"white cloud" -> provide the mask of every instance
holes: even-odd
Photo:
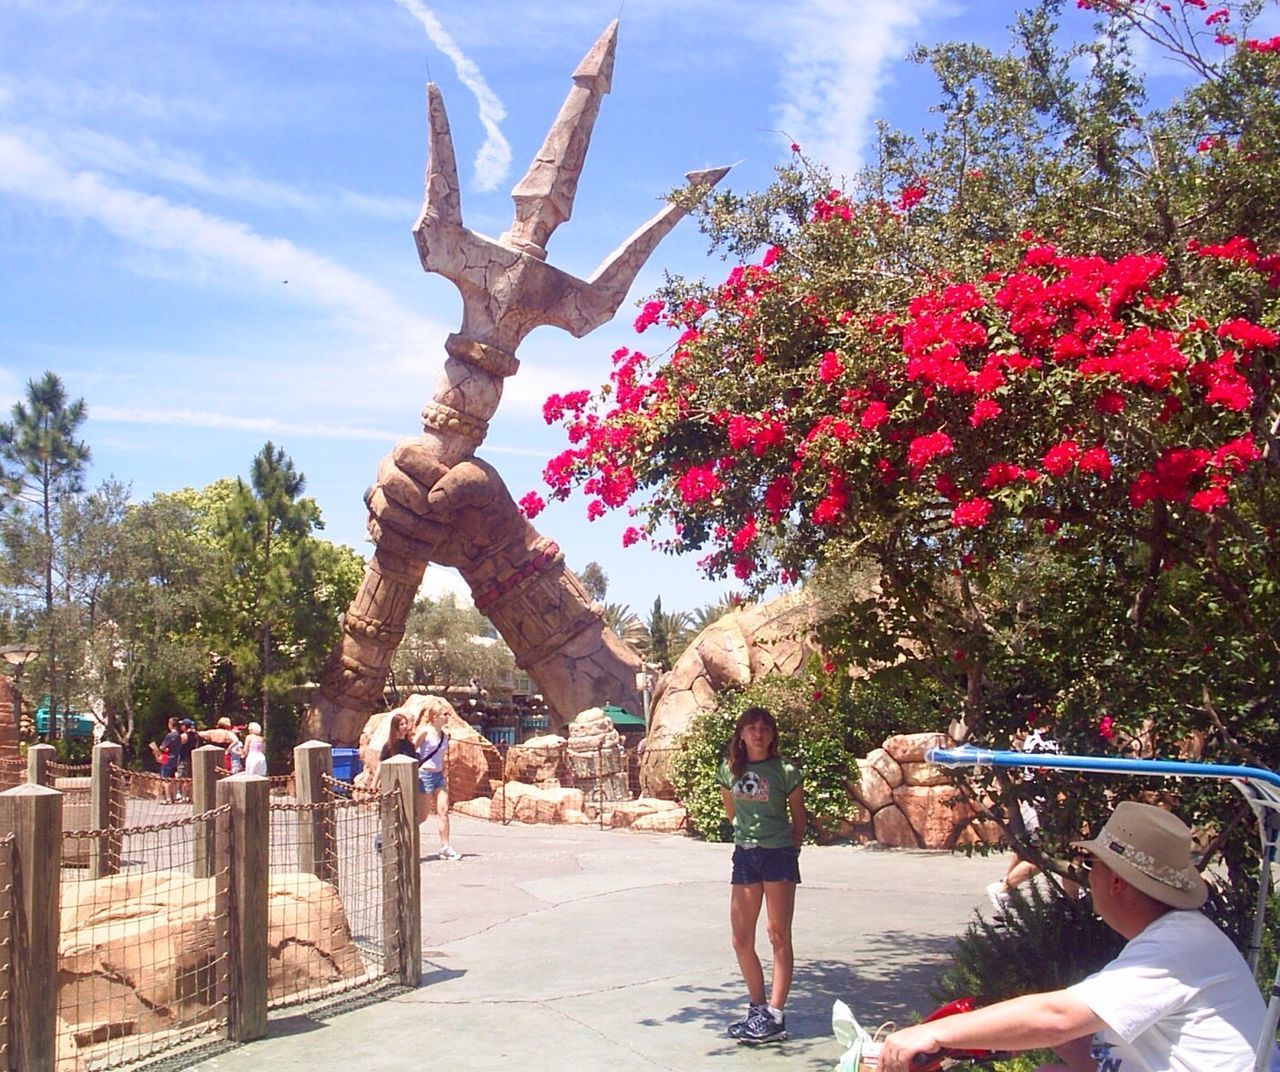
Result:
[[[405,198],[377,197],[346,190],[305,190],[264,179],[247,171],[219,171],[200,158],[188,154],[168,152],[150,141],[132,143],[91,128],[60,129],[56,135],[57,156],[66,166],[107,172],[132,182],[166,184],[204,195],[246,204],[307,213],[322,213],[341,205],[373,217],[412,221],[420,206]],[[46,131],[10,128],[11,133],[43,152],[50,152],[53,141]]]
[[[429,8],[418,0],[395,0],[398,4],[420,22],[432,44],[451,61],[460,80],[473,94],[477,101],[479,118],[486,132],[486,137],[477,153],[474,163],[474,181],[480,191],[493,191],[505,179],[511,164],[511,148],[498,126],[507,114],[503,104],[487,83],[476,64],[465,55]]]
[[[937,0],[877,0],[871,3],[850,4],[845,0],[810,0],[786,9],[786,29],[778,38],[787,42],[780,69],[780,87],[786,99],[778,110],[781,129],[801,145],[807,155],[829,165],[834,176],[851,176],[864,164],[863,148],[870,133],[889,65],[900,60],[912,42],[911,33],[937,5]]]
[[[22,197],[66,218],[90,220],[114,235],[145,249],[176,255],[211,270],[221,271],[228,283],[243,286],[246,282],[288,288],[288,301],[300,299],[349,319],[354,326],[376,329],[383,338],[398,339],[406,349],[437,330],[435,325],[403,308],[389,293],[360,275],[287,239],[260,235],[244,225],[156,195],[114,185],[95,172],[69,168],[12,133],[0,132],[0,190]]]
[[[92,415],[95,420],[131,424],[262,432],[277,437],[355,440],[371,440],[386,443],[390,438],[386,429],[369,429],[316,422],[303,424],[281,421],[271,417],[240,416],[216,412],[185,409],[153,409],[141,407],[122,407],[107,405],[94,405]]]

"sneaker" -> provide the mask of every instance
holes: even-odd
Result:
[[[737,1040],[740,1044],[757,1045],[783,1041],[788,1037],[784,1015],[781,1020],[776,1020],[767,1007],[758,1007],[749,1018]]]
[[[760,1010],[765,1009],[766,1005],[749,1002],[746,1014],[739,1020],[729,1026],[727,1033],[732,1039],[741,1039],[744,1030],[751,1019]]]
[[[1003,881],[997,881],[986,886],[986,893],[994,909],[997,916],[1003,916],[1009,901],[1009,895]]]
[[[442,860],[457,861],[462,860],[462,854],[450,846],[446,845],[441,848],[439,855]]]

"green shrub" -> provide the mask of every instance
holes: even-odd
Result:
[[[747,706],[764,706],[772,712],[779,725],[779,753],[803,768],[806,806],[811,821],[833,824],[851,813],[847,784],[852,759],[844,747],[843,723],[834,697],[823,686],[827,681],[813,670],[798,677],[772,676],[741,691],[723,694],[716,709],[694,718],[673,761],[672,781],[677,794],[688,810],[692,832],[708,840],[730,842],[733,833],[725,817],[720,787],[715,774],[726,752],[738,717]]]
[[[1099,969],[1119,952],[1125,941],[1093,914],[1090,900],[1064,897],[1033,882],[1012,891],[1002,927],[976,916],[956,944],[952,963],[933,986],[933,995],[940,1003],[968,995],[986,1005],[1026,993],[1062,989]]]
[[[1032,882],[1013,890],[1004,913],[1005,925],[998,926],[977,916],[957,942],[952,964],[933,985],[932,994],[941,1003],[969,995],[984,1006],[1026,993],[1062,989],[1099,969],[1119,952],[1125,941],[1093,914],[1090,900],[1065,897]],[[1054,1060],[1052,1052],[1046,1051],[1029,1052],[993,1065],[997,1072],[1029,1072],[1044,1062]]]
[[[955,699],[943,696],[936,682],[923,677],[909,665],[886,668],[869,677],[855,681],[845,688],[839,700],[846,749],[861,757],[882,745],[885,738],[898,733],[943,730],[954,715],[949,706]]]

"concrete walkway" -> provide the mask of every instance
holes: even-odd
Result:
[[[928,989],[989,883],[1004,873],[1004,859],[838,846],[805,848],[795,924],[796,974],[787,1014],[790,1041],[757,1049],[737,1045],[723,1033],[746,1002],[727,928],[730,846],[705,844],[688,838],[582,828],[491,824],[455,815],[453,841],[465,857],[455,864],[436,859],[434,823],[424,827],[424,973],[422,986],[322,1020],[302,1015],[272,1019],[268,1038],[207,1058],[193,1067],[213,1072],[323,1072],[328,1069],[539,1072],[647,1072],[727,1069],[830,1070],[840,1054],[829,1028],[832,1001],[842,997],[868,1027],[933,1008]],[[758,949],[768,952],[762,922]]]

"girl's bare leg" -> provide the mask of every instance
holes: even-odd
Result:
[[[730,913],[733,947],[747,988],[750,1001],[762,1005],[765,1001],[763,970],[755,948],[755,932],[764,896],[764,884],[732,885]]]
[[[763,888],[769,938],[772,946],[773,958],[770,1005],[776,1009],[783,1010],[788,996],[793,974],[794,959],[792,939],[792,928],[796,891],[796,884],[792,882],[763,882]]]

